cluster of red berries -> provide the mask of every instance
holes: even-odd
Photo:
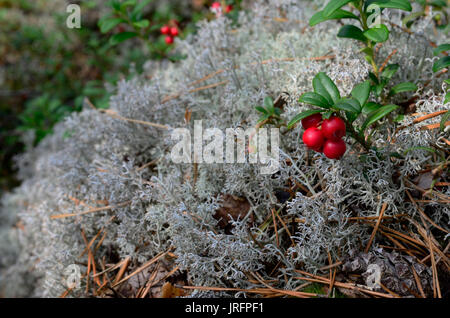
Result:
[[[215,13],[216,13],[216,15],[220,16],[222,12],[222,6],[220,2],[213,2],[211,6],[211,10]],[[233,6],[231,5],[226,5],[224,9],[224,12],[227,13],[231,12],[233,8]]]
[[[170,45],[171,44],[174,42],[174,37],[178,36],[179,35],[179,31],[177,27],[171,27],[167,25],[164,25],[160,30],[161,34],[166,35],[165,40],[166,43]]]
[[[332,116],[328,119],[323,120],[322,115],[320,114],[315,114],[302,119],[302,125],[305,130],[302,139],[307,147],[318,152],[323,152],[325,156],[331,159],[338,159],[346,152],[346,145],[342,138],[346,133],[346,127],[344,121],[340,118],[336,116]]]

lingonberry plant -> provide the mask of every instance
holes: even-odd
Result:
[[[320,11],[313,15],[309,22],[310,26],[332,19],[351,19],[359,21],[360,27],[350,24],[344,25],[338,32],[337,37],[354,39],[359,41],[362,45],[360,52],[364,53],[366,61],[370,64],[372,69],[367,80],[356,85],[353,89],[350,96],[342,97],[335,83],[323,72],[317,74],[313,81],[314,92],[308,92],[303,94],[298,101],[320,107],[319,108],[305,111],[295,116],[287,125],[289,129],[300,121],[314,121],[320,112],[324,119],[321,131],[327,141],[323,149],[328,158],[339,158],[345,151],[345,143],[340,139],[346,133],[367,150],[371,148],[370,134],[366,134],[368,128],[387,116],[400,107],[388,102],[394,95],[405,92],[416,91],[417,87],[414,83],[408,82],[399,83],[393,86],[388,84],[400,67],[398,64],[378,65],[374,55],[376,45],[389,39],[389,30],[387,26],[381,23],[380,14],[384,8],[397,9],[410,12],[412,8],[408,0],[332,0]],[[354,123],[362,116],[359,126],[355,127]],[[375,97],[374,101],[369,101],[371,91]],[[352,11],[342,10],[347,4]],[[445,67],[445,60],[442,67]],[[390,85],[390,89],[385,89]]]

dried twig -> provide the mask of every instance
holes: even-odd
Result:
[[[384,202],[382,206],[377,222],[374,228],[368,243],[365,250],[365,253],[369,253],[368,252],[371,246],[373,240],[375,236],[382,219],[382,218],[387,207],[387,202]]]

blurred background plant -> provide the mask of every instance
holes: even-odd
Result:
[[[174,45],[165,43],[165,36],[160,33],[160,28],[164,25],[175,26],[179,31],[178,36],[184,37],[190,33],[195,32],[195,23],[204,18],[214,19],[215,15],[210,9],[213,1],[199,0],[172,0],[168,1],[144,0],[81,1],[57,0],[0,0],[0,177],[0,191],[12,188],[18,184],[14,174],[13,157],[27,148],[35,145],[52,131],[53,126],[71,112],[80,111],[86,96],[97,108],[106,108],[115,83],[121,78],[128,78],[134,74],[134,70],[141,72],[144,63],[150,59],[176,61],[184,57],[175,53]],[[67,6],[71,3],[81,5],[81,29],[70,29],[66,26]],[[229,14],[231,18],[236,19],[238,10],[241,6],[241,0],[222,1],[223,6],[232,5],[233,9]]]

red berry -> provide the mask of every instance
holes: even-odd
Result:
[[[221,8],[221,6],[220,2],[214,2],[213,4],[212,2],[211,8],[216,9]]]
[[[228,13],[232,11],[233,10],[233,6],[231,5],[227,5],[225,9],[225,12]]]
[[[331,159],[338,159],[344,154],[346,150],[346,146],[345,142],[341,139],[337,140],[326,140],[323,148],[323,152],[325,156]]]
[[[170,33],[170,29],[169,26],[165,25],[166,26],[161,27],[160,32],[165,35],[168,35]]]
[[[324,142],[324,138],[322,132],[322,131],[315,127],[311,127],[307,129],[306,129],[303,135],[302,139],[306,146],[317,151],[323,144]]]
[[[305,118],[301,121],[302,123],[302,125],[305,130],[311,127],[318,127],[320,123],[322,120],[322,115],[320,114],[315,114]]]
[[[344,122],[341,118],[334,116],[330,117],[332,118],[326,119],[324,120],[322,124],[322,130],[323,134],[326,139],[334,140],[338,140],[345,136],[346,132],[346,127]]]
[[[177,37],[179,33],[178,28],[174,27],[173,27],[171,28],[170,29],[170,34],[175,37],[176,35]]]
[[[168,44],[171,44],[175,41],[174,40],[172,36],[166,36],[165,38],[165,42]]]

